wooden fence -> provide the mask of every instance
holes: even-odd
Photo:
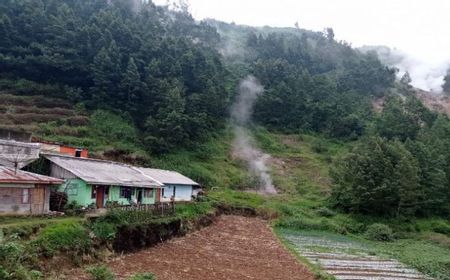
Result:
[[[175,213],[175,203],[154,203],[156,204],[152,204],[118,205],[109,205],[108,204],[107,209],[116,209],[126,211],[133,211],[148,212],[149,214],[156,215],[160,215],[162,216],[167,215],[171,215]]]

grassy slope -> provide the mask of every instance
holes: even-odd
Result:
[[[271,206],[276,208],[281,214],[280,219],[276,222],[275,226],[282,231],[287,229],[300,230],[317,230],[325,235],[334,234],[344,234],[352,239],[357,240],[366,244],[379,254],[394,257],[437,279],[450,279],[450,232],[446,232],[449,225],[448,221],[439,218],[417,219],[383,219],[364,216],[353,216],[344,214],[334,213],[324,210],[327,205],[326,198],[330,190],[330,182],[328,174],[330,163],[341,154],[346,152],[350,148],[348,144],[344,144],[308,135],[279,135],[260,130],[256,134],[262,148],[267,152],[271,153],[275,159],[273,167],[273,174],[276,185],[289,195],[281,195],[280,198],[273,199]],[[397,239],[393,242],[372,242],[364,239],[364,233],[367,226],[377,222],[388,224],[393,229]],[[448,235],[438,233],[434,231],[444,232]]]
[[[250,192],[237,191],[230,187],[242,186],[239,180],[246,177],[242,173],[241,166],[229,157],[229,134],[224,133],[218,142],[215,138],[203,145],[215,147],[203,158],[199,157],[198,151],[171,154],[159,160],[165,163],[168,158],[177,163],[175,168],[193,174],[202,169],[209,170],[208,174],[213,176],[210,180],[217,187],[210,190],[209,195],[213,200],[232,205],[256,208],[263,212],[278,212],[278,219],[273,222],[277,233],[290,229],[295,231],[314,230],[320,234],[338,236],[344,235],[351,240],[363,242],[378,254],[394,257],[437,279],[449,279],[450,257],[450,231],[446,235],[435,232],[445,232],[450,225],[448,221],[438,218],[416,219],[385,219],[336,213],[327,208],[327,198],[330,192],[329,169],[333,161],[351,148],[351,143],[342,143],[311,135],[288,135],[272,133],[258,127],[255,131],[255,137],[263,150],[272,155],[271,165],[274,182],[280,192],[277,196],[266,197]],[[388,243],[367,241],[364,237],[365,229],[373,223],[386,223],[393,229],[397,240]],[[229,178],[230,174],[241,174],[239,176]],[[239,182],[231,185],[230,182]]]

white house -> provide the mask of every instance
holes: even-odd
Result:
[[[193,190],[200,187],[200,185],[191,179],[177,172],[165,170],[149,168],[137,168],[144,174],[150,177],[163,185],[163,188],[160,190],[159,195],[160,202],[171,202],[171,197],[175,197],[175,201],[181,202],[186,201],[191,201],[193,194]]]

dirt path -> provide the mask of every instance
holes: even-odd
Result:
[[[157,275],[158,280],[198,280],[209,279],[218,280],[223,279],[232,280],[255,279],[259,280],[284,279],[294,279],[311,280],[316,278],[282,246],[269,227],[263,220],[236,216],[220,216],[215,224],[182,238],[178,238],[158,246],[119,258],[109,263],[110,268],[120,279],[124,279],[134,273],[139,272],[152,272]]]

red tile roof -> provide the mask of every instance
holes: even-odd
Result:
[[[14,168],[7,167],[3,166],[0,166],[0,184],[4,183],[15,184],[21,184],[19,183],[26,184],[61,184],[65,181],[55,178],[41,175],[25,171],[19,169],[15,171]]]

